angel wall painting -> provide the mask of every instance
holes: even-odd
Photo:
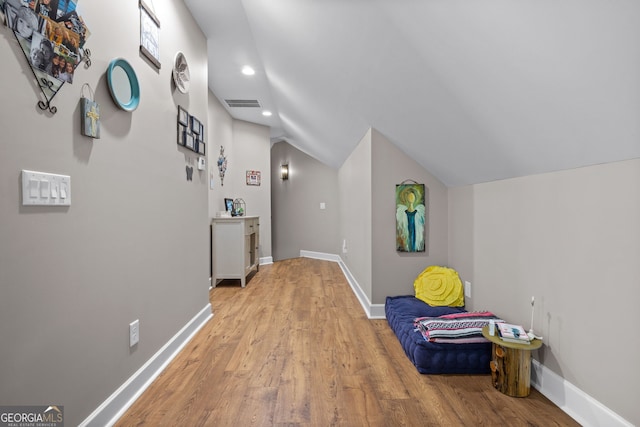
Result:
[[[396,250],[399,252],[425,252],[426,242],[425,236],[426,224],[426,205],[425,184],[400,184],[396,186]]]

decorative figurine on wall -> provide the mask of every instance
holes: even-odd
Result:
[[[225,173],[227,168],[227,159],[225,155],[224,154],[224,148],[222,145],[220,148],[220,154],[217,162],[219,171],[219,174],[221,182],[221,186],[223,186],[223,182]]]

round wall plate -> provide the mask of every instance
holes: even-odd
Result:
[[[110,92],[113,99],[117,106],[126,111],[132,112],[138,107],[140,99],[140,89],[138,80],[135,72],[129,63],[120,57],[111,61],[107,70],[107,79]]]
[[[190,74],[188,65],[185,57],[182,52],[178,52],[175,57],[174,61],[174,65],[172,73],[174,81],[178,90],[182,93],[187,93],[189,89],[190,79]]]

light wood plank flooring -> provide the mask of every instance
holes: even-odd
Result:
[[[222,284],[210,291],[214,316],[119,421],[118,426],[413,426],[572,426],[579,425],[533,388],[529,398],[509,398],[491,387],[490,376],[436,375],[421,375],[409,361],[385,320],[368,320],[336,262],[296,258],[261,267],[243,289],[236,283]]]

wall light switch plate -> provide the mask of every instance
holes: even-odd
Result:
[[[138,319],[133,322],[129,324],[130,340],[130,347],[132,347],[136,345],[139,341],[139,319]]]
[[[465,297],[470,298],[471,298],[471,282],[467,281],[465,281],[464,284],[464,291]]]
[[[22,170],[22,206],[71,206],[71,195],[70,176],[26,170]]]

